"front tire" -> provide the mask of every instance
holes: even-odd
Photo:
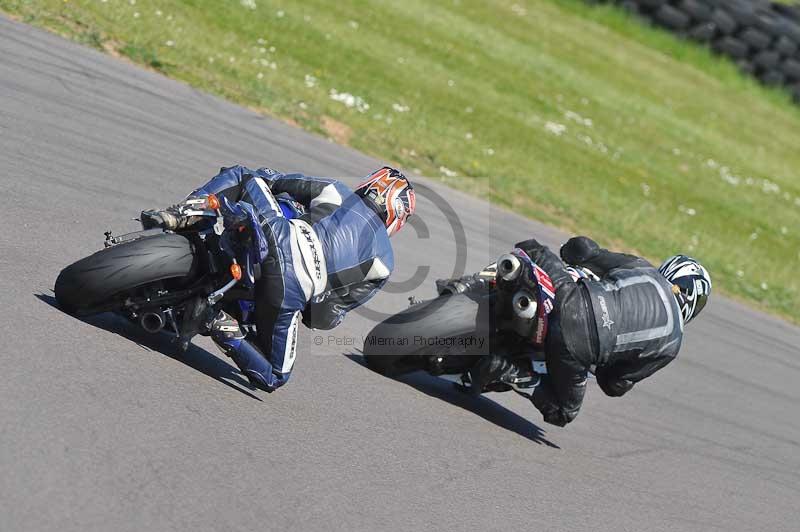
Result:
[[[99,251],[64,268],[60,273],[55,284],[55,297],[63,311],[76,315],[86,315],[102,311],[115,310],[115,296],[143,285],[162,280],[191,276],[195,266],[195,256],[190,241],[185,237],[177,234],[165,233],[160,235],[146,237]]]

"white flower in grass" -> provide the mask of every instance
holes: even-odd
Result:
[[[156,16],[161,17],[163,13],[162,12],[161,10],[156,10],[155,13]]]
[[[450,78],[447,82],[448,87],[454,87],[455,85],[455,81],[451,79]]]
[[[140,17],[140,13],[138,12],[134,12],[133,14],[133,18],[138,18]]]
[[[788,232],[788,228],[784,226],[782,226],[780,231],[782,235],[786,235]]]
[[[445,177],[457,177],[458,173],[445,167],[440,165],[439,170]]]
[[[405,59],[404,57],[399,57],[398,56],[397,61],[400,64],[404,64],[406,60]]]
[[[730,173],[727,167],[722,167],[719,171],[721,177],[724,181],[733,186],[738,186],[742,180],[738,177]]]
[[[742,270],[738,270],[736,273],[736,276],[740,278],[743,278],[744,276],[744,272]]]
[[[695,216],[697,213],[695,209],[694,208],[690,208],[683,205],[679,205],[678,210],[683,213],[689,216]]]
[[[641,183],[642,193],[643,191],[644,196],[649,196],[651,188],[650,187],[647,183]]]
[[[409,106],[398,103],[392,103],[392,108],[395,112],[400,113],[405,113],[410,111],[410,107]]]
[[[358,22],[354,20],[350,20],[348,23],[349,26],[353,29],[357,29],[359,28],[359,24]]]
[[[229,58],[229,62],[232,63],[233,63],[237,60],[236,59],[234,56],[230,56]]]
[[[168,47],[174,47],[175,43],[173,40],[167,40],[164,44]]]
[[[240,0],[241,5],[246,8],[248,9],[255,10],[257,6],[255,0]]]
[[[468,140],[472,140],[473,138],[473,136],[471,132],[467,132],[465,135],[465,139]]]
[[[349,108],[355,108],[358,112],[365,113],[370,107],[368,103],[364,101],[362,97],[355,96],[346,92],[339,93],[334,87],[329,92],[329,97],[333,100],[342,103]]]
[[[270,46],[269,51],[271,53],[275,53],[276,49],[275,46]]]
[[[758,232],[753,232],[749,237],[750,240],[752,241],[756,240],[759,236]]]
[[[489,156],[493,156],[495,154],[495,150],[493,148],[489,147],[484,150],[484,153]]]
[[[513,11],[516,15],[521,17],[526,15],[527,11],[524,7],[517,4],[513,4],[511,7],[512,13]]]
[[[561,136],[567,129],[565,125],[549,121],[544,125],[545,130],[557,136]]]
[[[762,282],[760,286],[763,291],[764,289],[764,291],[768,290],[768,284],[766,282]]]
[[[263,79],[264,75],[263,73],[259,72],[256,77],[257,77],[258,81],[259,80]]]
[[[303,18],[303,20],[307,23],[311,22],[311,16],[309,15],[304,15]]]
[[[316,86],[318,81],[316,77],[310,74],[306,74],[304,80],[305,86],[309,88],[312,88]]]
[[[709,168],[713,168],[715,169],[719,167],[719,165],[716,161],[712,159],[708,159],[706,162],[706,164]]]
[[[681,152],[680,148],[676,147],[672,149],[672,151],[673,155],[678,156],[682,153]]]
[[[584,118],[579,114],[571,110],[567,110],[564,114],[566,119],[571,120],[588,127],[593,127],[593,121],[589,118]]]
[[[208,62],[210,63],[214,63],[215,60],[214,57],[210,57],[212,56],[208,57]]]
[[[474,112],[474,109],[471,107],[469,106],[465,108],[465,112],[469,114],[470,114]]]
[[[136,0],[129,0],[129,4],[132,5],[136,5]]]
[[[285,16],[285,12],[282,10],[278,10],[276,13],[277,18],[282,18]]]
[[[266,40],[262,38],[258,38],[257,41],[257,42],[259,45],[263,45],[267,43],[267,41]]]
[[[301,109],[306,110],[308,106],[307,105],[306,103],[301,101],[301,102],[298,103],[298,105]]]
[[[762,191],[767,194],[774,193],[780,193],[780,187],[775,183],[765,178],[762,182]]]

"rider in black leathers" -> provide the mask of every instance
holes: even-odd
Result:
[[[545,349],[548,372],[530,398],[546,421],[563,427],[576,417],[583,401],[588,373],[593,365],[598,386],[609,396],[621,396],[630,390],[635,383],[649,376],[672,361],[677,355],[681,344],[684,324],[698,314],[705,304],[711,288],[709,273],[693,259],[683,256],[671,257],[659,270],[641,257],[601,249],[593,240],[583,236],[570,239],[560,250],[561,259],[534,239],[516,244],[550,276],[556,289],[556,302],[549,318]],[[473,371],[477,385],[484,389],[492,389],[492,383],[507,382],[526,370],[499,356],[489,355],[481,360]],[[567,265],[589,268],[600,280],[581,279],[576,283],[566,269]]]

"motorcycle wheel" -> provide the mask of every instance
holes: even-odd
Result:
[[[480,355],[488,353],[489,329],[489,297],[462,294],[443,296],[414,305],[378,324],[365,338],[363,353],[366,364],[371,369],[386,376],[396,376],[428,368],[427,358],[431,356],[456,357],[466,362],[463,368],[449,370],[458,373],[467,369],[472,358],[464,355]],[[458,340],[472,337],[484,339],[481,349],[464,349]]]
[[[61,271],[56,281],[54,290],[56,299],[63,310],[74,315],[87,315],[99,312],[117,310],[123,301],[117,296],[125,292],[158,281],[191,276],[196,262],[191,242],[185,237],[177,234],[165,233],[117,245],[97,252],[68,266]]]

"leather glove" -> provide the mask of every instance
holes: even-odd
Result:
[[[178,230],[187,228],[203,218],[199,216],[185,216],[178,204],[163,210],[146,210],[141,212],[140,219],[144,230],[159,227],[168,230]]]
[[[170,208],[165,210],[143,210],[140,215],[140,220],[144,229],[162,228],[168,230],[175,230],[178,226],[182,216],[177,209]]]
[[[549,387],[549,383],[545,382],[536,388],[531,397],[531,401],[535,407],[539,410],[542,415],[545,422],[558,426],[563,427],[571,421],[566,416],[555,400]]]

